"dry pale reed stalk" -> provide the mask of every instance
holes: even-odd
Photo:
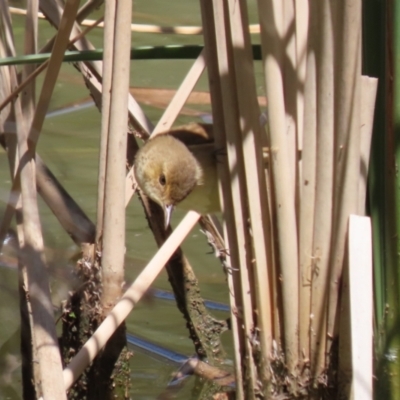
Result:
[[[361,75],[361,0],[345,0],[338,5],[337,25],[336,29],[337,35],[337,67],[336,76],[337,76],[335,113],[336,117],[335,126],[336,135],[334,160],[335,168],[334,199],[334,219],[332,245],[330,263],[330,278],[327,331],[328,337],[336,337],[336,319],[338,303],[340,280],[343,264],[349,215],[357,211],[358,199],[358,179],[360,171],[360,111]]]
[[[302,176],[300,184],[299,235],[299,261],[300,265],[299,288],[299,347],[302,360],[306,363],[310,358],[311,288],[312,254],[313,244],[313,229],[315,201],[316,150],[317,120],[317,91],[316,58],[314,40],[316,31],[315,26],[316,20],[314,17],[309,26],[310,31],[308,43],[309,47],[307,59],[307,67],[304,97],[304,129],[302,157]]]
[[[58,33],[55,42],[58,46],[52,54],[49,63],[50,68],[47,72],[37,106],[30,129],[23,120],[21,108],[18,99],[15,103],[15,111],[17,126],[19,156],[20,154],[20,171],[24,235],[24,260],[28,265],[28,274],[29,296],[32,307],[34,330],[33,338],[37,351],[41,384],[41,392],[44,398],[55,398],[59,399],[66,398],[65,392],[62,388],[61,361],[52,313],[52,307],[47,274],[43,257],[43,241],[40,230],[40,224],[37,206],[35,178],[35,160],[34,151],[55,83],[65,50],[72,25],[76,15],[79,2],[71,0],[66,3],[65,11],[62,17],[62,28]]]
[[[276,206],[277,230],[277,236],[282,283],[283,323],[286,364],[290,373],[294,374],[298,361],[298,341],[297,337],[298,327],[298,247],[296,215],[291,172],[286,134],[285,107],[282,73],[283,69],[282,54],[283,39],[282,26],[283,17],[282,12],[282,3],[278,0],[267,2],[259,0],[258,5],[260,18],[264,73],[267,98],[273,100],[268,103],[268,111],[270,134],[270,165],[272,170],[274,201]]]
[[[25,20],[25,39],[24,54],[36,54],[37,52],[38,19],[38,0],[31,0],[27,2],[27,16]],[[25,89],[21,96],[21,104],[24,116],[25,116],[27,121],[31,122],[34,113],[35,101],[35,83],[31,82]],[[35,65],[27,64],[22,70],[21,79],[22,81],[35,70]]]
[[[23,223],[24,238],[23,261],[29,266],[28,271],[29,296],[32,307],[33,335],[34,345],[37,351],[41,384],[41,390],[44,396],[50,398],[66,398],[65,391],[59,387],[62,382],[62,375],[60,375],[61,361],[52,313],[52,307],[47,275],[43,253],[43,239],[41,233],[36,197],[34,152],[30,151],[28,145],[28,133],[27,124],[24,120],[19,98],[14,103],[14,112],[16,120],[16,129],[18,140],[18,149],[20,160],[19,168],[20,174],[15,178],[21,180],[22,203],[24,216]],[[3,21],[9,34],[11,35],[11,26],[7,11],[3,13]],[[11,68],[11,84],[16,87],[17,81],[15,70]],[[73,15],[74,3],[70,2],[67,7]],[[1,3],[2,9],[5,3]]]
[[[232,53],[240,129],[240,135],[235,139],[243,150],[243,155],[238,151],[242,158],[236,167],[239,171],[244,168],[244,172],[242,188],[247,188],[247,203],[253,241],[253,252],[255,259],[249,266],[250,274],[250,287],[255,296],[253,300],[253,309],[256,304],[257,315],[256,320],[258,332],[253,332],[254,337],[260,341],[261,349],[261,366],[259,373],[265,384],[266,394],[269,381],[269,357],[272,347],[272,312],[271,285],[267,268],[271,268],[271,248],[270,239],[267,235],[271,230],[269,215],[264,169],[261,150],[262,146],[261,130],[259,122],[260,111],[258,106],[249,33],[246,29],[248,22],[246,3],[242,0],[238,3],[228,0],[229,26],[232,43]],[[249,234],[244,224],[245,234]]]
[[[99,160],[98,183],[97,211],[96,230],[96,242],[98,242],[103,233],[104,212],[105,190],[107,155],[109,131],[111,94],[112,85],[113,67],[114,40],[115,22],[115,15],[116,1],[108,1],[105,5],[105,25],[103,39],[103,61],[102,82],[103,88],[101,100],[101,130],[100,145]]]
[[[330,0],[322,0],[315,4],[311,4],[311,17],[317,20],[316,60],[317,64],[317,133],[315,206],[312,261],[312,289],[310,347],[311,351],[311,368],[314,374],[320,374],[324,368],[324,358],[326,342],[326,301],[332,226],[333,178],[334,113],[334,39],[331,7]]]
[[[27,361],[21,368],[22,380],[25,387],[33,393],[40,393],[39,383],[40,379],[39,365],[30,363],[34,359],[38,359],[37,350],[36,346],[32,346],[33,341],[34,327],[32,308],[29,298],[26,294],[29,285],[28,281],[26,264],[22,262],[21,257],[22,253],[19,252],[18,264],[19,278],[20,309],[21,323],[21,340],[26,344],[26,351],[23,355]],[[11,117],[11,105],[1,112],[0,124],[0,128],[3,133],[4,145],[7,149],[7,154],[9,165],[11,178],[13,181],[17,173],[19,157],[17,137],[15,127],[15,123]],[[15,208],[9,205],[15,202],[10,198],[3,215],[3,219],[12,219],[15,211],[16,217],[16,228],[18,239],[19,249],[23,249],[25,245],[22,212],[22,202],[20,194],[20,180],[18,180],[15,189],[17,193],[10,193],[10,196],[17,197]],[[0,72],[1,76],[1,81],[0,85],[2,94],[5,98],[11,91],[11,68],[2,68]],[[0,39],[0,57],[5,56],[7,54],[14,53],[13,44],[10,42],[11,47],[8,52],[4,42]],[[4,238],[7,231],[0,233],[0,251],[4,242]],[[27,118],[29,122],[29,114]]]
[[[205,53],[203,49],[202,51],[194,63],[172,99],[157,124],[152,133],[152,137],[153,137],[162,132],[169,130],[174,122],[185,103],[190,95],[203,72],[206,66]]]
[[[110,87],[111,93],[109,104],[109,110],[102,110],[109,113],[107,150],[105,151],[107,155],[105,177],[105,190],[102,250],[102,293],[101,300],[105,316],[120,295],[124,279],[125,237],[125,199],[123,195],[125,186],[127,138],[127,113],[130,71],[130,52],[131,36],[130,27],[133,3],[129,0],[122,2],[115,2],[115,12],[110,5],[109,12],[115,16],[114,43],[112,51],[112,66]]]
[[[352,395],[354,400],[373,400],[373,394],[373,294],[372,238],[370,218],[353,215],[350,215],[349,222],[348,249],[348,273],[350,309],[351,343],[351,361],[352,369],[350,379],[352,378]]]
[[[282,37],[285,38],[285,45],[283,49],[282,65],[284,98],[285,102],[286,126],[287,146],[288,158],[290,163],[291,175],[291,180],[293,196],[296,202],[296,212],[298,207],[298,147],[299,149],[298,140],[297,101],[297,92],[299,88],[297,80],[297,62],[296,39],[296,27],[294,1],[291,0],[287,1],[282,1]]]
[[[168,34],[191,35],[201,35],[203,31],[202,27],[194,26],[162,26],[147,24],[134,24],[134,22],[131,26],[131,31],[134,32],[144,33],[161,34]],[[82,20],[84,17],[84,13],[80,9],[77,19],[81,25],[86,26],[92,25],[95,20],[87,19]],[[9,7],[10,13],[18,15],[26,15],[26,10],[14,7]],[[258,24],[250,24],[249,27],[249,32],[252,34],[257,34],[261,31]],[[38,13],[39,18],[45,18],[44,14]],[[104,28],[104,23],[99,24],[99,28]]]
[[[309,26],[309,5],[307,1],[301,0],[294,0],[295,4],[295,8],[296,54],[297,66],[296,70],[297,78],[297,93],[296,97],[297,125],[297,137],[299,150],[303,149],[303,143],[302,143],[304,131],[304,119],[306,115],[304,111],[305,99],[305,92],[303,89],[305,84],[307,63],[307,46]],[[299,166],[299,180],[301,183],[301,169]]]
[[[244,253],[239,253],[238,241],[241,239],[237,236],[233,196],[231,192],[235,191],[237,202],[241,201],[241,196],[238,192],[238,180],[236,176],[231,186],[230,166],[234,165],[236,158],[236,148],[233,141],[228,146],[225,134],[233,135],[238,130],[237,121],[233,118],[229,118],[232,111],[236,111],[231,85],[226,80],[219,77],[228,77],[229,66],[226,37],[226,32],[224,28],[224,15],[223,4],[217,1],[212,3],[212,8],[207,1],[200,1],[201,7],[205,42],[206,46],[207,65],[212,106],[216,148],[223,148],[227,145],[227,150],[228,162],[217,163],[219,180],[219,189],[221,205],[224,212],[224,236],[229,247],[227,262],[232,268],[228,275],[228,283],[230,296],[232,328],[235,353],[235,373],[237,381],[237,391],[236,395],[238,399],[244,399],[244,369],[250,364],[246,364],[245,355],[249,350],[249,344],[244,333],[247,329],[243,327],[244,312],[248,316],[249,302],[249,293],[243,299],[241,282],[242,276],[246,271],[238,271]],[[241,204],[236,204],[239,217],[241,216]],[[254,365],[251,372],[254,378]]]

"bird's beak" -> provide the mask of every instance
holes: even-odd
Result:
[[[165,229],[167,229],[170,223],[171,216],[173,211],[174,207],[173,205],[166,205],[164,206],[165,224]]]

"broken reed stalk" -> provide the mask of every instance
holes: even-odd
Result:
[[[277,229],[280,269],[282,280],[283,321],[284,333],[283,341],[285,349],[286,364],[290,373],[294,375],[298,360],[298,342],[297,338],[298,326],[298,255],[297,230],[295,204],[289,158],[287,150],[285,115],[285,106],[282,75],[283,67],[282,62],[283,40],[281,22],[283,17],[280,0],[266,2],[259,0],[258,5],[260,19],[264,74],[267,98],[274,99],[268,105],[270,136],[270,165],[272,172],[274,197],[277,213]]]
[[[233,70],[235,74],[235,94],[237,95],[238,113],[240,127],[239,134],[236,138],[239,157],[236,167],[242,180],[241,188],[247,188],[247,205],[245,200],[243,205],[248,207],[248,212],[243,213],[244,222],[250,217],[250,222],[253,241],[244,223],[242,228],[252,246],[255,259],[250,261],[249,267],[249,286],[253,293],[252,300],[253,310],[256,309],[256,322],[259,332],[252,332],[260,342],[261,347],[259,356],[261,365],[258,365],[259,378],[265,382],[265,391],[267,395],[270,378],[269,357],[272,346],[272,306],[273,302],[271,285],[268,268],[272,268],[271,243],[268,234],[271,230],[267,198],[266,186],[262,153],[262,140],[259,119],[260,111],[257,100],[256,86],[254,77],[253,60],[250,44],[250,36],[247,29],[248,23],[247,9],[245,1],[240,1],[238,8],[236,2],[228,0],[229,26],[232,45]],[[239,173],[244,168],[244,172],[242,178]],[[231,175],[234,170],[231,166]]]
[[[106,9],[115,15],[114,43],[113,48],[111,83],[111,95],[109,103],[109,110],[103,110],[109,114],[109,125],[103,129],[108,129],[107,154],[107,164],[105,174],[105,189],[102,258],[102,293],[101,300],[103,308],[103,315],[107,315],[109,309],[114,305],[117,298],[121,295],[124,278],[125,238],[125,199],[123,195],[125,186],[126,164],[125,158],[127,147],[127,113],[130,72],[130,48],[131,38],[130,27],[132,11],[132,2],[128,0],[123,2],[115,2],[115,12],[111,7]]]
[[[105,190],[105,183],[108,141],[109,131],[111,94],[112,84],[113,61],[114,43],[115,19],[115,1],[108,1],[105,5],[105,25],[103,39],[103,49],[104,47],[103,58],[102,83],[103,88],[101,100],[101,127],[100,146],[99,159],[98,182],[97,212],[96,227],[96,244],[99,241],[103,233]]]
[[[315,27],[316,19],[312,17],[309,27],[309,32],[307,62],[307,68],[304,93],[304,135],[302,141],[303,146],[302,153],[302,169],[300,185],[299,232],[299,264],[300,269],[299,284],[299,348],[301,359],[305,364],[310,361],[310,340],[311,306],[311,297],[313,236],[315,200],[316,155],[317,115],[317,85],[316,62],[315,35],[316,31]]]
[[[328,337],[334,337],[337,329],[337,314],[340,280],[344,257],[346,236],[349,214],[357,212],[358,192],[358,178],[360,171],[360,111],[361,75],[361,0],[346,0],[338,4],[338,11],[336,31],[338,35],[337,42],[337,82],[335,96],[335,112],[336,118],[335,125],[336,137],[334,146],[335,152],[334,156],[335,170],[333,236],[330,264],[330,282],[328,308],[328,318],[327,333]]]
[[[108,340],[119,326],[127,317],[131,311],[147,291],[155,279],[176,250],[200,218],[199,214],[191,210],[171,234],[155,255],[127,290],[90,339],[85,344],[64,370],[64,384],[65,390],[69,389],[84,370],[94,359],[100,350],[104,347]]]
[[[311,321],[310,335],[311,365],[312,375],[316,377],[323,371],[325,366],[326,332],[326,309],[329,269],[329,261],[331,246],[333,189],[333,161],[334,127],[334,37],[332,21],[331,0],[322,0],[316,4],[311,4],[311,18],[316,19],[317,29],[316,47],[317,79],[317,132],[315,194],[315,205],[312,259],[312,268]]]

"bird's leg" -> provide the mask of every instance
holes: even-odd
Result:
[[[214,149],[212,153],[215,158],[217,163],[221,163],[222,161],[221,157],[222,158],[223,158],[227,156],[226,148],[224,147],[220,147],[222,148],[218,148]]]

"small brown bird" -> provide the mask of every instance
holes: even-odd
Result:
[[[150,139],[137,153],[135,161],[135,174],[138,185],[145,194],[162,207],[165,217],[165,228],[169,224],[172,212],[175,206],[186,209],[193,209],[201,213],[207,213],[219,210],[219,202],[217,184],[216,161],[211,134],[206,125],[191,124],[184,127],[169,131],[163,134],[157,135],[154,139]]]

